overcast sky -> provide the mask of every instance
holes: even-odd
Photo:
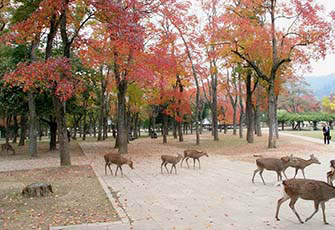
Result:
[[[317,61],[319,62],[312,63],[312,72],[308,73],[305,74],[306,77],[311,76],[329,75],[330,74],[335,73],[335,54],[330,54],[323,60]],[[335,10],[335,0],[318,0],[318,2],[322,3],[327,11]]]

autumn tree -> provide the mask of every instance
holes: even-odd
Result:
[[[275,97],[275,81],[279,77],[278,72],[284,65],[292,61],[296,64],[302,64],[307,65],[311,59],[317,59],[325,56],[328,49],[332,48],[332,17],[325,14],[323,7],[315,1],[308,0],[298,1],[293,0],[289,1],[265,0],[256,1],[244,0],[240,1],[230,0],[225,19],[226,24],[223,36],[223,41],[231,47],[231,51],[252,68],[256,73],[259,78],[267,82],[269,124],[269,131],[268,148],[276,148],[276,139],[274,135],[276,122]]]

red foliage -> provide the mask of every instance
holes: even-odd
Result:
[[[51,58],[46,61],[37,61],[33,63],[18,63],[16,70],[12,72],[5,75],[4,79],[8,85],[14,85],[21,86],[25,92],[32,90],[37,89],[41,92],[48,90],[54,90],[55,94],[61,101],[65,101],[72,97],[72,96],[76,91],[81,90],[80,81],[73,76],[71,70],[71,66],[68,59],[64,58]]]

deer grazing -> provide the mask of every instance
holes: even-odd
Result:
[[[325,224],[328,224],[326,220],[325,211],[325,202],[335,197],[335,187],[331,186],[328,184],[322,181],[307,179],[291,179],[283,181],[284,192],[284,196],[278,200],[275,218],[279,221],[280,220],[278,216],[280,207],[284,202],[290,199],[289,206],[297,217],[300,223],[304,223],[301,219],[294,206],[299,197],[305,200],[313,200],[314,202],[315,211],[304,221],[306,222],[309,220],[318,212],[320,203],[322,208],[323,216],[323,220]]]
[[[311,156],[310,154],[310,158],[309,160],[305,160],[301,158],[297,157],[292,157],[289,164],[289,167],[291,167],[295,168],[295,173],[294,178],[295,178],[297,174],[299,169],[301,170],[304,178],[305,178],[304,169],[306,167],[314,163],[315,164],[321,164],[319,160],[312,154]],[[285,173],[285,170],[284,171]]]
[[[172,169],[175,168],[175,174],[177,174],[176,168],[176,164],[182,159],[182,155],[180,154],[177,155],[179,156],[162,155],[161,158],[162,161],[161,166],[161,173],[163,173],[163,168],[162,170],[163,164],[166,169],[169,174],[169,172],[167,166],[168,162],[170,164],[172,164],[170,172],[170,174],[172,173]]]
[[[331,160],[330,163],[330,165],[331,171],[327,172],[327,180],[328,184],[332,185],[333,187],[333,183],[332,183],[335,179],[335,160]]]
[[[287,180],[287,177],[285,173],[285,169],[290,166],[289,165],[290,161],[292,157],[292,155],[290,156],[286,156],[279,159],[275,158],[260,158],[256,160],[257,169],[255,170],[254,171],[252,179],[252,183],[254,183],[254,178],[257,172],[259,172],[259,174],[262,180],[264,185],[265,185],[265,182],[262,176],[264,169],[266,169],[270,171],[276,171],[277,175],[277,181],[282,180],[282,176],[281,173],[282,171],[284,175]]]
[[[134,169],[133,165],[133,161],[130,160],[124,157],[119,154],[116,154],[110,153],[105,155],[104,154],[105,164],[105,175],[107,175],[107,165],[110,170],[111,174],[113,175],[112,169],[111,169],[110,165],[112,164],[116,164],[117,166],[115,174],[116,177],[118,169],[120,168],[121,174],[122,176],[123,174],[121,165],[126,164],[132,169]]]
[[[184,152],[184,156],[181,162],[181,166],[182,168],[182,164],[185,159],[188,167],[189,167],[188,160],[190,158],[192,158],[194,162],[193,168],[194,166],[195,168],[195,161],[197,160],[199,164],[199,170],[200,168],[200,162],[199,158],[203,156],[207,156],[208,158],[208,154],[206,152],[194,150],[185,150]]]
[[[13,155],[15,155],[15,151],[13,147],[8,143],[3,143],[5,144],[1,144],[1,152],[5,151],[6,149],[7,155],[9,150],[13,152]]]

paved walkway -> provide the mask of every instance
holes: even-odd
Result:
[[[108,151],[108,143],[89,143],[81,143],[82,148],[102,184],[121,217],[121,222],[116,224],[86,225],[55,228],[50,229],[91,230],[101,229],[118,230],[132,229],[141,230],[217,230],[242,229],[295,229],[299,230],[333,229],[335,224],[335,202],[331,201],[327,203],[327,219],[331,226],[325,226],[322,221],[321,211],[311,220],[303,225],[299,224],[295,216],[288,206],[288,202],[282,205],[280,216],[282,221],[276,221],[274,217],[277,200],[282,196],[282,188],[276,185],[276,173],[266,171],[263,175],[267,185],[263,185],[258,175],[256,175],[255,184],[250,183],[255,164],[237,161],[229,161],[224,156],[216,155],[201,159],[202,169],[196,169],[177,166],[178,174],[161,174],[159,154],[139,159],[135,155],[134,162],[135,170],[131,170],[128,166],[123,166],[124,176],[113,176],[104,174],[104,163],[102,155]],[[309,166],[305,172],[307,178],[325,180],[325,174],[329,169],[329,159],[335,159],[335,155],[330,154],[321,156],[317,155],[322,164]],[[313,202],[300,200],[296,203],[296,209],[304,219],[314,211]],[[292,177],[294,173],[294,169],[287,169],[287,176]],[[334,149],[331,144],[329,149],[332,153]],[[321,140],[313,140],[307,139],[314,142]],[[302,176],[300,171],[298,177]]]

